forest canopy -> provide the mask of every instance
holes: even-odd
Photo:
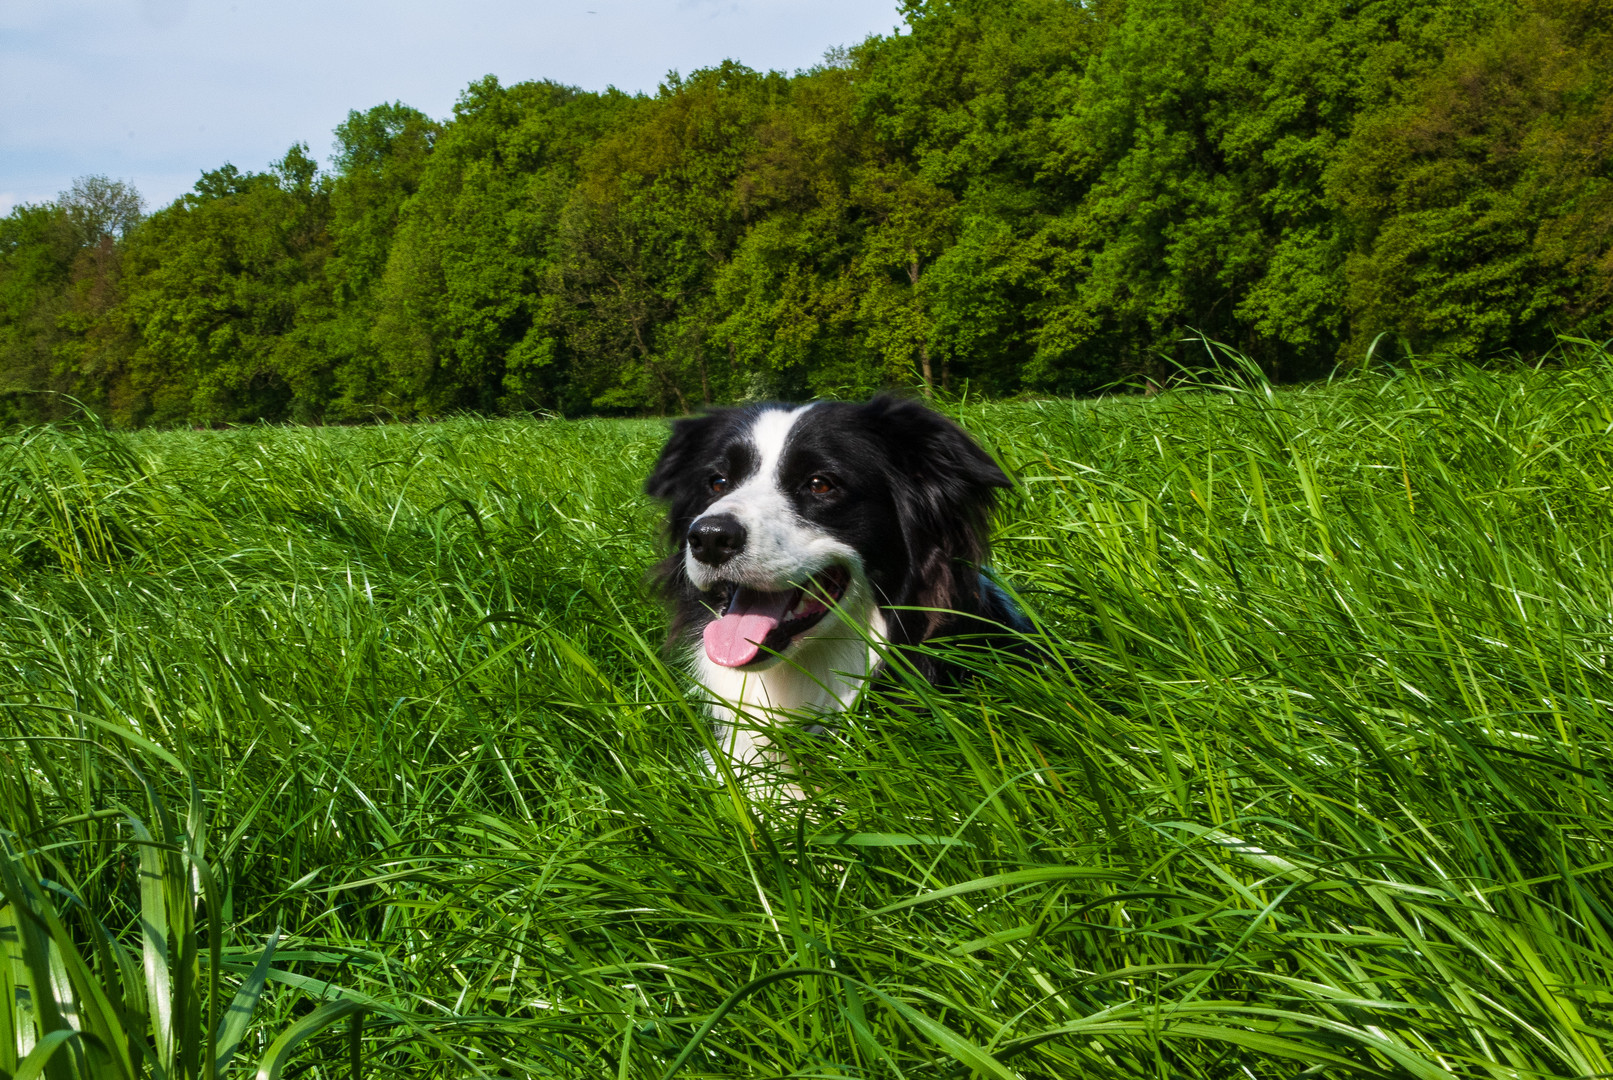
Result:
[[[259,173],[226,164],[202,174],[193,191],[149,214],[127,183],[87,176],[53,203],[19,206],[0,221],[0,419],[31,423],[87,407],[118,425],[259,421],[331,422],[472,412],[657,413],[746,398],[858,395],[896,384],[993,394],[1087,392],[1125,379],[1159,378],[1199,334],[1248,354],[1276,379],[1308,378],[1394,350],[1533,360],[1564,336],[1607,338],[1613,322],[1613,4],[1591,0],[914,0],[903,5],[904,32],[829,51],[821,65],[789,76],[732,63],[668,78],[654,96],[485,78],[468,86],[445,121],[395,102],[348,114],[326,171],[301,143]]]

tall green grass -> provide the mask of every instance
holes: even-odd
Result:
[[[0,1076],[999,1077],[1586,1077],[1613,1074],[1613,791],[1609,791],[1613,358],[1590,349],[1558,371],[1375,373],[1297,392],[1248,383],[1135,400],[959,405],[956,412],[1021,479],[1001,519],[995,569],[1036,614],[1044,658],[1030,666],[986,665],[979,683],[951,696],[902,677],[810,758],[811,802],[759,805],[697,770],[702,724],[660,642],[664,623],[641,578],[656,549],[656,512],[636,492],[665,430],[656,422],[457,421],[433,426],[111,434],[87,425],[19,431],[0,440],[0,938]]]

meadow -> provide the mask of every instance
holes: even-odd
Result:
[[[946,695],[899,673],[813,761],[811,802],[760,805],[695,767],[704,736],[642,572],[662,542],[639,484],[666,431],[661,421],[456,420],[426,425],[114,433],[84,421],[0,436],[0,938],[0,1077],[994,1077],[1587,1077],[1613,1074],[1613,669],[1613,355],[1584,346],[1550,370],[1408,367],[1276,391],[1253,376],[1154,397],[949,404],[1019,480],[999,516],[995,571],[1035,615],[1044,662],[983,668],[970,688]]]

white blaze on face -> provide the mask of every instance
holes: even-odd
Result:
[[[706,509],[701,516],[728,514],[738,520],[747,533],[743,551],[719,567],[706,566],[686,551],[685,563],[688,576],[698,589],[707,590],[720,583],[740,583],[759,590],[780,590],[803,583],[807,577],[832,565],[843,565],[860,577],[861,561],[852,548],[799,517],[782,482],[781,468],[791,429],[813,408],[812,404],[792,409],[768,409],[755,418],[749,435],[757,457],[756,468],[737,487]]]
[[[778,783],[769,766],[788,765],[766,730],[793,715],[841,713],[857,699],[878,661],[878,649],[887,641],[885,620],[873,601],[860,556],[853,548],[800,517],[783,485],[782,463],[791,432],[813,406],[790,409],[768,409],[755,418],[748,436],[756,455],[756,468],[734,489],[705,510],[705,514],[731,514],[747,530],[743,551],[719,567],[709,567],[686,553],[685,565],[692,584],[704,591],[735,582],[761,591],[783,591],[830,567],[839,565],[850,572],[851,581],[834,610],[790,644],[784,657],[765,656],[740,668],[716,661],[698,646],[691,657],[695,677],[709,695],[708,705],[718,723],[714,733],[720,750],[755,784]],[[801,797],[800,788],[786,784],[785,797]]]

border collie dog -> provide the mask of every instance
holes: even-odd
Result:
[[[654,569],[674,611],[670,641],[689,644],[694,677],[710,695],[715,741],[736,767],[789,766],[766,732],[791,714],[827,716],[848,709],[891,651],[940,637],[961,636],[1013,648],[1010,631],[1028,630],[1028,621],[982,572],[996,491],[1011,483],[996,463],[956,424],[915,402],[881,396],[867,403],[768,404],[719,409],[677,422],[645,485],[648,495],[667,502],[671,554]],[[929,656],[906,658],[930,681],[948,681],[958,675]]]

